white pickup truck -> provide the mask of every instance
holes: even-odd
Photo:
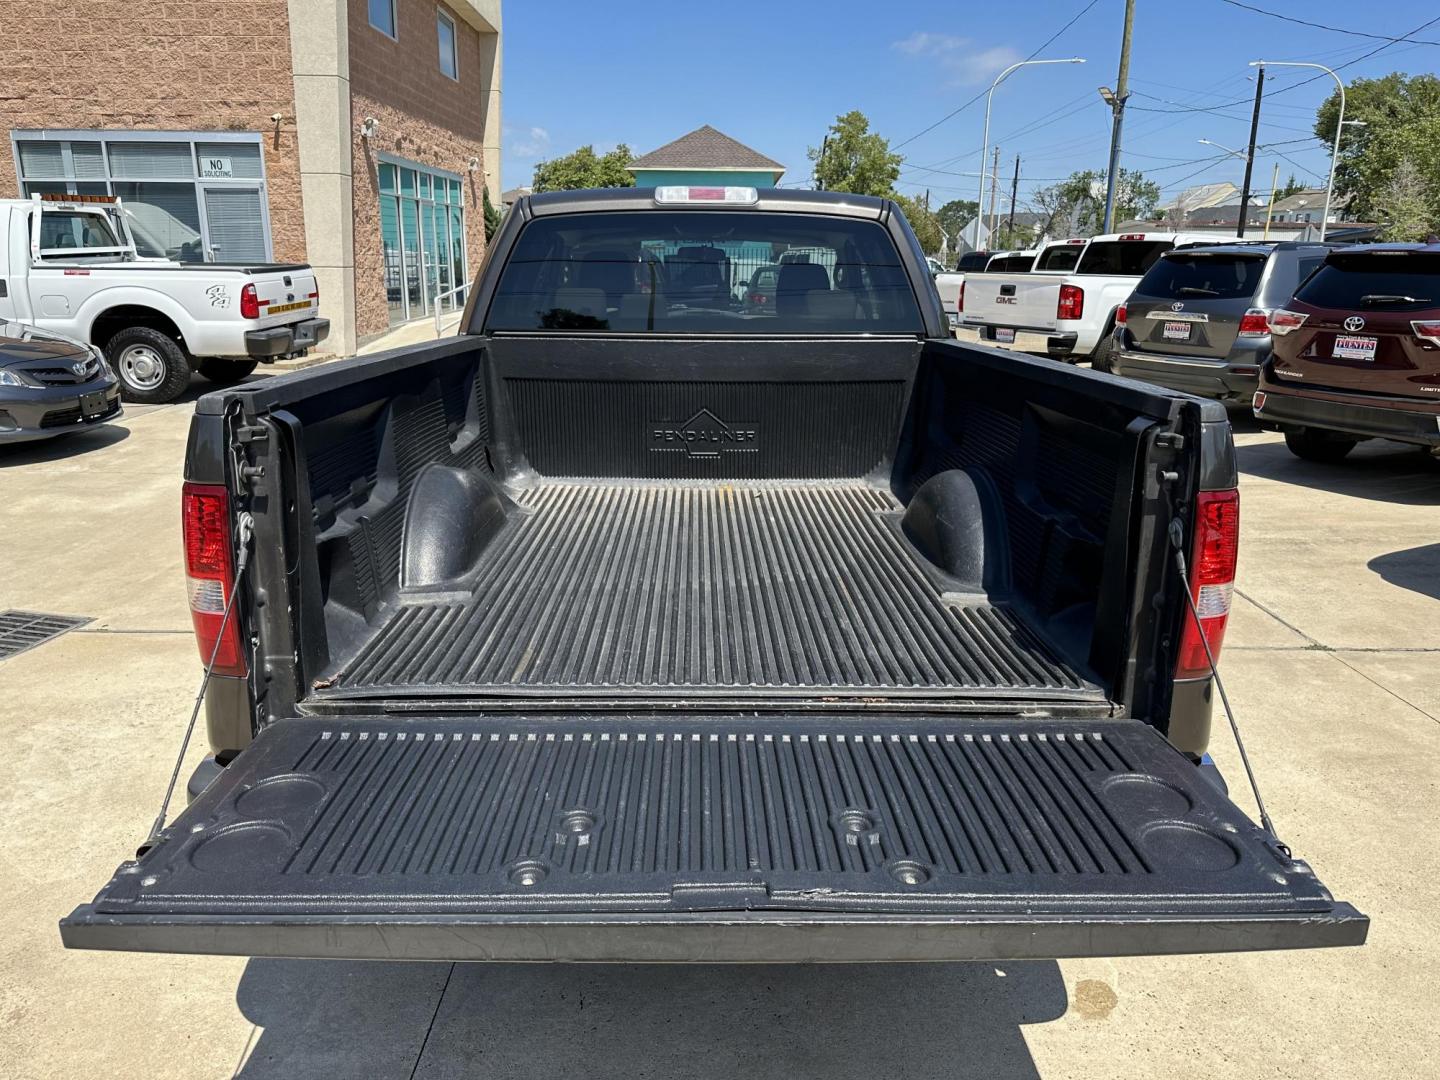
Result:
[[[328,336],[329,320],[317,317],[320,293],[308,264],[188,264],[140,256],[122,203],[116,198],[95,196],[48,196],[25,200],[0,200],[0,318],[33,325],[96,345],[103,350],[118,375],[125,400],[147,403],[171,401],[187,388],[192,368],[221,385],[240,380],[260,363],[305,353]]]
[[[1109,346],[1116,309],[1123,303],[1143,275],[1163,253],[1177,246],[1217,242],[1215,235],[1168,232],[1143,232],[1099,235],[1086,242],[1073,270],[1065,274],[1037,272],[1000,274],[986,272],[970,275],[962,294],[960,325],[979,330],[982,341],[1011,342],[1018,331],[1046,335],[1048,355],[1071,362],[1089,358],[1098,369],[1107,370]]]

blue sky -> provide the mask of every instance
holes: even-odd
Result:
[[[807,147],[817,145],[836,114],[859,108],[907,159],[900,190],[932,193],[932,204],[976,195],[984,98],[921,135],[925,129],[985,89],[1001,68],[1023,58],[1078,14],[1074,24],[1038,55],[1044,57],[1086,56],[1085,65],[1031,66],[1015,73],[995,92],[990,141],[1001,145],[1001,175],[1008,181],[1017,152],[1021,160],[1021,208],[1028,192],[1079,169],[1104,167],[1111,119],[1095,88],[1115,83],[1124,0],[1042,0],[977,4],[928,2],[792,4],[587,3],[558,1],[505,5],[504,187],[528,183],[535,163],[590,142],[602,150],[622,141],[642,154],[706,122],[787,165],[785,185],[808,181]],[[1202,182],[1242,179],[1243,163],[1199,142],[1200,138],[1242,149],[1249,130],[1252,58],[1314,60],[1339,68],[1343,78],[1440,71],[1440,46],[1400,43],[1358,60],[1386,42],[1286,23],[1218,0],[1138,0],[1134,34],[1123,166],[1140,169],[1171,193]],[[1328,75],[1299,87],[1318,72],[1273,67],[1267,72],[1265,101],[1255,184],[1268,189],[1272,161],[1307,183],[1323,184],[1329,152],[1311,137],[1314,110],[1334,86]],[[1393,0],[1365,5],[1335,0],[1247,0],[1253,6],[1364,33],[1440,40],[1440,19],[1421,32],[1415,28],[1440,15],[1432,0]]]

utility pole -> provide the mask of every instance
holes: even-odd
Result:
[[[1107,233],[1113,231],[1114,208],[1118,179],[1124,109],[1128,94],[1128,79],[1135,0],[1126,0],[1120,59],[1116,86],[1112,95],[1103,87],[1100,95],[1111,105],[1113,117],[1112,135],[1107,175],[1106,194],[1102,232]]]
[[[1267,208],[1263,238],[1268,240],[1272,216],[1276,198],[1276,192],[1278,181],[1279,166],[1277,161],[1274,166],[1269,201]]]
[[[988,215],[990,239],[993,243],[996,224],[996,205],[998,190],[998,165],[1000,150],[998,146],[994,147],[991,174],[991,188],[989,214]],[[995,250],[992,246],[989,250]]]
[[[1018,186],[1020,167],[1020,156],[1016,155],[1010,200],[1010,210],[1007,228],[1008,240],[1013,246],[1015,234],[1015,225],[1014,221],[1018,194]]]
[[[1257,82],[1246,159],[1239,216],[1236,236],[1244,238],[1258,127],[1260,116],[1265,74],[1261,65],[1257,70]]]

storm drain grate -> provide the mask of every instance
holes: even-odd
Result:
[[[0,660],[15,656],[92,620],[86,617],[73,617],[9,609],[0,612]]]

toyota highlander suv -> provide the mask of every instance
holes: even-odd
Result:
[[[1284,431],[1289,450],[1308,461],[1339,461],[1362,439],[1381,437],[1433,448],[1440,445],[1440,245],[1389,244],[1332,251],[1286,306],[1271,313],[1268,324],[1275,341],[1272,359],[1265,365],[1253,403],[1256,417]]]

